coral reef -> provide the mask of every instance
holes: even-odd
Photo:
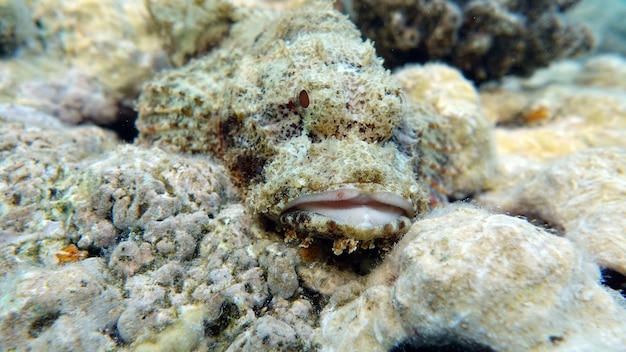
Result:
[[[155,149],[96,140],[98,128],[66,128],[52,117],[13,105],[2,112],[2,141],[18,135],[23,137],[3,147],[10,162],[18,165],[48,158],[67,175],[17,182],[25,198],[36,201],[30,212],[56,208],[56,219],[64,219],[53,233],[27,222],[19,229],[11,226],[15,207],[3,199],[1,246],[1,349],[180,350],[343,350],[351,348],[386,351],[396,346],[420,347],[453,344],[493,350],[529,349],[542,350],[570,350],[581,346],[614,349],[624,344],[624,297],[600,285],[598,267],[587,255],[591,250],[623,245],[623,239],[614,235],[616,242],[579,240],[566,235],[564,239],[515,217],[493,214],[468,206],[450,206],[416,222],[384,260],[364,255],[337,257],[322,246],[299,249],[283,242],[278,233],[237,201],[237,193],[225,175],[225,170],[205,156],[186,156]],[[526,204],[544,209],[564,223],[587,209],[575,208],[587,200],[571,199],[572,207],[557,209],[566,202],[556,196],[573,192],[565,187],[577,180],[594,187],[585,199],[612,193],[616,202],[625,198],[614,179],[623,178],[624,153],[620,150],[575,156],[581,171],[593,160],[613,163],[596,167],[597,173],[577,174],[558,164],[534,181],[539,193],[550,179],[564,179],[563,187],[543,198],[555,202]],[[64,201],[64,207],[53,206],[57,200],[44,197],[54,186],[59,187],[57,197]],[[79,254],[70,260],[58,260],[72,250],[66,243],[76,243]],[[598,215],[619,214],[619,203],[614,208],[598,207]],[[588,177],[593,180],[612,170],[614,175],[603,182],[583,181]],[[10,196],[11,184],[5,180],[0,193]],[[69,149],[80,151],[64,160],[61,155]],[[2,180],[18,174],[2,169]],[[57,186],[62,179],[71,180],[67,188]],[[61,148],[46,148],[45,138]],[[572,178],[551,175],[559,170]],[[40,189],[32,197],[26,191],[36,188]],[[89,150],[84,140],[94,143]],[[19,123],[9,117],[20,116]]]
[[[438,171],[450,173],[449,184],[443,185],[449,189],[448,195],[457,199],[461,199],[482,190],[486,180],[492,177],[495,171],[495,152],[491,132],[491,124],[483,114],[481,108],[480,99],[476,90],[470,82],[463,78],[459,71],[442,64],[428,64],[423,66],[417,65],[409,65],[395,72],[394,76],[398,79],[404,89],[409,100],[415,104],[428,105],[445,121],[443,127],[448,129],[448,133],[456,143],[450,147],[456,149],[448,155],[450,160],[448,170],[442,169]]]
[[[230,2],[223,0],[189,1],[131,1],[109,0],[104,1],[84,0],[76,1],[40,0],[27,2],[9,1],[0,7],[0,55],[12,57],[0,67],[0,103],[19,102],[53,115],[66,122],[76,124],[88,121],[101,125],[111,125],[120,118],[119,111],[130,106],[138,94],[141,84],[156,71],[172,65],[180,65],[192,57],[208,50],[224,37],[233,21],[246,13],[242,10],[238,12]]]
[[[78,244],[84,247],[94,245],[107,248],[115,243],[121,230],[127,234],[135,230],[142,230],[143,239],[151,243],[160,255],[184,259],[195,253],[195,239],[203,232],[202,223],[215,215],[223,204],[234,197],[235,192],[227,178],[223,174],[223,168],[207,160],[189,160],[173,157],[160,150],[145,150],[130,146],[120,146],[105,158],[83,168],[81,179],[76,184],[71,198],[75,211],[83,213],[74,223],[81,238]],[[119,243],[129,250],[141,252],[142,243],[124,242]],[[125,267],[135,261],[141,261],[141,255],[119,264]],[[114,228],[114,233],[101,230]],[[105,219],[109,219],[105,224],[101,221]]]
[[[411,62],[444,61],[458,68],[469,78],[478,82],[502,77],[508,74],[529,74],[535,69],[546,65],[555,60],[583,53],[591,49],[593,42],[591,34],[587,28],[577,23],[571,23],[562,14],[579,1],[561,1],[549,0],[529,2],[511,1],[453,1],[447,0],[425,1],[400,0],[378,1],[372,0],[348,1],[341,2],[365,37],[375,41],[378,54],[384,58],[388,67],[394,67]]]
[[[539,71],[527,79],[507,78],[497,87],[485,86],[481,93],[485,114],[499,125],[493,130],[500,162],[497,176],[488,181],[490,190],[476,198],[480,204],[501,211],[525,216],[534,221],[545,224],[573,242],[600,265],[622,275],[626,274],[626,240],[623,236],[626,226],[619,209],[623,207],[626,196],[624,188],[624,151],[626,147],[626,112],[623,102],[626,97],[626,61],[621,57],[610,55],[601,55],[578,61],[565,61]]]
[[[370,276],[369,286],[359,298],[341,307],[328,306],[322,313],[322,320],[318,331],[326,350],[365,349],[373,351],[388,351],[392,346],[408,341],[413,348],[443,345],[450,341],[459,341],[466,344],[484,346],[497,351],[520,350],[526,351],[619,350],[626,342],[624,335],[626,328],[624,299],[598,283],[599,273],[598,267],[570,242],[531,225],[524,220],[504,215],[491,214],[479,209],[452,206],[448,209],[439,211],[414,225],[379,269]]]
[[[599,55],[580,61],[564,61],[538,72],[528,79],[508,77],[499,86],[483,86],[480,93],[485,116],[498,126],[492,131],[499,159],[498,176],[489,180],[489,187],[495,190],[510,188],[519,180],[529,177],[548,163],[591,147],[626,147],[626,108],[623,103],[626,98],[626,62],[624,58],[612,55]]]
[[[93,157],[114,148],[117,140],[111,133],[95,127],[78,127],[68,130],[56,119],[27,107],[0,105],[0,242],[0,272],[2,291],[0,301],[0,350],[111,350],[116,345],[111,335],[121,311],[122,291],[111,282],[112,277],[103,258],[87,258],[84,251],[74,259],[60,259],[59,254],[68,254],[66,244],[79,236],[71,231],[73,204],[68,198],[75,184],[80,178],[79,169],[93,161]]]
[[[155,30],[148,11],[143,1],[120,1],[114,0],[102,1],[86,0],[74,1],[42,0],[30,2],[31,21],[37,22],[41,28],[40,35],[45,43],[46,53],[51,57],[62,55],[61,66],[69,66],[98,81],[108,90],[121,95],[128,91],[136,90],[138,84],[149,77],[154,69],[159,69],[165,59],[162,50],[162,43]]]
[[[0,67],[0,103],[17,103],[35,107],[39,110],[53,115],[65,122],[76,124],[87,122],[110,126],[129,116],[119,113],[128,110],[137,96],[142,83],[151,77],[154,72],[173,65],[178,66],[186,63],[189,59],[207,52],[225,37],[233,23],[249,15],[255,7],[287,7],[287,5],[221,0],[194,1],[190,0],[157,1],[83,0],[73,1],[53,0],[17,1],[11,0],[0,3],[0,56],[9,58]]]
[[[95,1],[91,0],[71,1],[42,0],[25,2],[9,1],[13,13],[20,12],[18,28],[31,28],[21,41],[17,42],[21,47],[11,59],[2,63],[0,70],[0,102],[33,106],[42,111],[56,116],[63,121],[77,124],[88,120],[101,125],[111,124],[117,119],[118,113],[125,100],[134,98],[142,81],[150,77],[153,71],[167,65],[167,57],[160,39],[143,1]],[[7,16],[3,13],[2,24]]]
[[[102,258],[90,258],[80,262],[67,264],[61,267],[41,267],[35,263],[22,263],[14,266],[11,274],[2,277],[2,290],[0,304],[0,349],[4,351],[45,350],[52,351],[73,350],[109,351],[114,349],[116,344],[112,336],[122,308],[120,304],[123,294],[121,290],[111,283],[111,277]]]
[[[443,64],[411,65],[390,75],[352,24],[332,9],[331,2],[306,2],[302,8],[278,12],[299,5],[299,1],[108,1],[7,0],[0,9],[9,21],[0,23],[0,40],[6,40],[8,58],[0,67],[0,97],[9,103],[0,106],[0,350],[127,351],[278,351],[389,350],[554,351],[622,350],[626,343],[626,226],[623,209],[626,205],[624,99],[626,64],[622,57],[608,56],[561,62],[526,79],[508,78],[476,90],[457,70]],[[98,126],[67,126],[58,119],[77,124],[87,115],[111,115],[150,73],[143,70],[165,61],[182,66],[159,74],[146,84],[140,100],[142,138],[128,145]],[[358,251],[355,239],[332,246],[332,238],[286,242],[296,230],[328,237],[328,215],[349,223],[345,229],[396,219],[406,228],[390,237],[388,245]],[[289,224],[308,212],[318,215],[294,227]],[[549,2],[564,11],[576,0]],[[304,198],[282,199],[292,192],[308,192]],[[112,48],[110,55],[94,56],[97,48]],[[465,201],[446,206],[447,196]],[[212,47],[210,55],[188,61]],[[112,63],[126,66],[106,73]],[[135,68],[134,77],[117,77]],[[32,24],[15,32],[20,21]],[[28,21],[40,18],[40,29]],[[495,7],[513,3],[500,0]]]
[[[626,221],[621,213],[626,206],[626,150],[622,148],[600,148],[586,150],[561,159],[536,172],[533,177],[522,180],[513,187],[488,193],[480,197],[481,204],[499,208],[503,211],[537,217],[561,230],[564,236],[569,239],[591,256],[602,267],[612,269],[626,276]]]
[[[97,128],[64,128],[50,116],[34,113],[27,108],[11,107],[1,114],[9,117],[13,109],[27,118],[19,123],[7,118],[2,119],[2,135],[5,165],[1,174],[2,213],[0,211],[2,255],[3,309],[3,321],[13,326],[0,335],[2,349],[52,348],[57,349],[78,349],[91,343],[93,348],[104,350],[122,346],[141,350],[176,345],[190,350],[200,342],[223,350],[233,343],[232,337],[239,336],[238,345],[252,344],[274,327],[290,327],[286,332],[267,337],[278,345],[306,347],[311,345],[314,303],[303,296],[295,269],[299,262],[296,250],[281,242],[277,235],[265,232],[248,210],[233,202],[238,198],[223,169],[205,158],[188,157],[121,144],[100,146],[88,131],[101,131]],[[48,159],[54,160],[42,166],[40,178],[34,169],[21,177],[9,165],[39,165]],[[68,261],[58,259],[68,253],[68,240],[86,253]],[[54,338],[62,329],[82,338],[79,342]],[[254,324],[258,316],[272,306],[265,320],[272,324]],[[92,314],[100,315],[98,319],[82,325],[82,317],[89,319]],[[44,276],[55,278],[53,286],[37,278]],[[81,150],[65,160],[62,155],[71,155],[66,148]],[[98,271],[86,280],[84,270]],[[89,297],[89,308],[85,307],[84,295]],[[22,288],[35,283],[40,286],[30,289]],[[94,145],[83,146],[87,139]],[[73,290],[76,285],[85,289]]]
[[[77,170],[84,166],[86,159],[110,149],[115,145],[116,139],[113,134],[94,127],[80,127],[68,131],[56,120],[49,121],[49,116],[26,107],[0,105],[0,171],[0,213],[3,231],[18,233],[42,233],[49,237],[56,233],[62,237],[69,215],[69,205],[64,197],[77,180]]]

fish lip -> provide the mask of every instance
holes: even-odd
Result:
[[[341,223],[338,219],[323,212],[330,212],[334,209],[341,211],[349,211],[346,209],[367,208],[376,212],[388,212],[388,216],[394,216],[389,214],[397,213],[397,218],[383,223],[373,224],[364,227],[377,227],[384,226],[386,223],[395,221],[399,218],[406,217],[411,220],[415,214],[412,203],[403,197],[395,193],[386,191],[370,192],[364,192],[360,190],[352,188],[342,188],[334,190],[308,194],[300,196],[287,203],[283,208],[281,216],[295,211],[313,213],[317,217],[324,216],[335,222]],[[317,208],[323,208],[324,211],[316,211]],[[359,227],[363,227],[360,225],[353,225]]]

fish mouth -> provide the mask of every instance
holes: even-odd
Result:
[[[326,221],[344,229],[349,228],[357,229],[362,232],[371,229],[386,229],[392,232],[398,222],[410,221],[414,215],[413,205],[400,195],[390,192],[383,192],[365,193],[357,189],[350,189],[344,188],[331,191],[303,195],[289,202],[283,209],[280,222],[288,224],[297,229],[298,227],[307,228],[306,223],[315,218],[317,223]],[[326,231],[320,229],[322,233]]]

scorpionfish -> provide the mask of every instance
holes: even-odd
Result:
[[[427,212],[432,205],[445,200],[445,176],[437,170],[445,169],[448,158],[446,134],[437,115],[407,101],[399,84],[384,67],[371,42],[362,39],[353,22],[333,8],[330,1],[311,1],[296,9],[282,12],[261,12],[235,24],[219,47],[181,67],[162,72],[144,86],[137,104],[139,115],[136,124],[140,134],[137,142],[162,147],[178,152],[211,155],[223,161],[250,208],[275,222],[288,239],[297,239],[304,247],[316,238],[332,240],[334,253],[352,252],[358,248],[387,248],[406,232],[414,220]]]

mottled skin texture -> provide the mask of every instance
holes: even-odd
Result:
[[[430,185],[445,183],[436,170],[445,168],[446,162],[444,135],[436,117],[421,108],[410,105],[403,99],[400,86],[383,67],[371,43],[362,41],[359,33],[351,22],[333,9],[329,2],[308,2],[301,8],[280,14],[258,13],[234,26],[229,37],[215,51],[178,69],[162,73],[145,86],[137,106],[140,116],[136,124],[141,134],[137,143],[153,144],[180,152],[212,154],[223,160],[241,189],[247,203],[257,212],[280,224],[289,238],[301,238],[306,245],[314,236],[333,239],[335,254],[356,249],[358,244],[365,247],[392,242],[408,230],[411,220],[428,210],[429,206],[443,198]],[[285,205],[300,196],[342,189],[355,189],[365,194],[380,192],[401,196],[411,204],[412,210],[392,223],[367,228],[343,224],[318,214],[304,211],[283,212]]]

